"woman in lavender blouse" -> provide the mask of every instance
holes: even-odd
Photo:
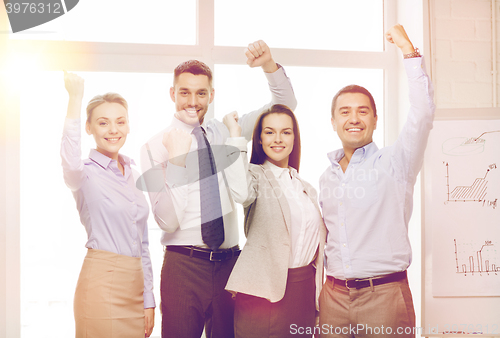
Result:
[[[138,337],[150,337],[154,324],[154,302],[152,269],[148,246],[148,232],[147,228],[148,206],[142,192],[136,188],[131,166],[134,162],[126,156],[119,154],[129,132],[128,111],[127,102],[119,94],[111,93],[95,96],[87,105],[87,118],[85,126],[87,134],[95,136],[96,149],[90,150],[89,159],[81,160],[81,122],[80,118],[84,86],[84,80],[77,75],[65,72],[64,77],[66,89],[69,95],[67,114],[64,127],[61,149],[62,164],[65,182],[72,192],[76,202],[81,221],[87,231],[88,239],[86,245],[88,251],[84,261],[75,292],[74,309],[76,337],[111,338]]]

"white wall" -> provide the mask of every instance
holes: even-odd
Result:
[[[458,108],[493,107],[492,62],[492,34],[491,30],[492,20],[492,0],[430,0],[431,18],[431,38],[433,57],[433,79],[436,89],[435,101],[438,108]],[[498,3],[495,7],[498,14]]]

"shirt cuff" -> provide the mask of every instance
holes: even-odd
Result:
[[[414,57],[416,58],[412,58],[404,59],[403,61],[407,75],[409,78],[413,78],[421,76],[421,75],[425,74],[425,67],[423,59],[423,57]]]
[[[188,173],[186,168],[175,165],[169,162],[167,162],[166,171],[166,183],[171,189],[180,186],[184,185],[188,183]]]
[[[277,64],[278,66],[278,70],[272,73],[263,73],[266,75],[268,82],[270,86],[274,87],[278,86],[285,81],[288,81],[284,68],[281,65]]]
[[[144,300],[144,309],[149,308],[155,308],[156,306],[153,292],[144,292],[143,296]]]
[[[239,149],[239,151],[247,151],[247,142],[248,142],[245,137],[231,137],[227,139],[225,143],[226,145],[235,147]]]

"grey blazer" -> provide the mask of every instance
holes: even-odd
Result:
[[[236,201],[244,205],[245,211],[245,233],[247,241],[234,267],[225,289],[233,293],[239,292],[267,299],[272,302],[277,302],[282,299],[285,293],[288,271],[290,248],[291,243],[289,229],[291,218],[289,205],[272,171],[266,164],[262,165],[250,164],[248,178],[249,182],[248,195],[244,201]],[[321,220],[320,229],[320,239],[314,264],[316,268],[316,306],[318,310],[318,300],[324,278],[323,267],[324,247],[326,240],[326,226]],[[315,189],[305,181],[301,180],[304,187],[304,191],[310,198],[320,213],[317,201],[317,195]]]

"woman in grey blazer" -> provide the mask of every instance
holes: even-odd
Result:
[[[315,189],[298,175],[300,160],[300,135],[296,117],[287,106],[276,104],[262,114],[256,123],[253,135],[252,154],[247,175],[248,195],[236,201],[243,205],[245,210],[245,233],[247,241],[227,283],[226,289],[236,295],[235,310],[235,337],[281,337],[298,336],[311,337],[314,332],[315,313],[318,308],[317,301],[323,280],[323,253],[326,236],[326,230],[317,203],[317,195]]]

